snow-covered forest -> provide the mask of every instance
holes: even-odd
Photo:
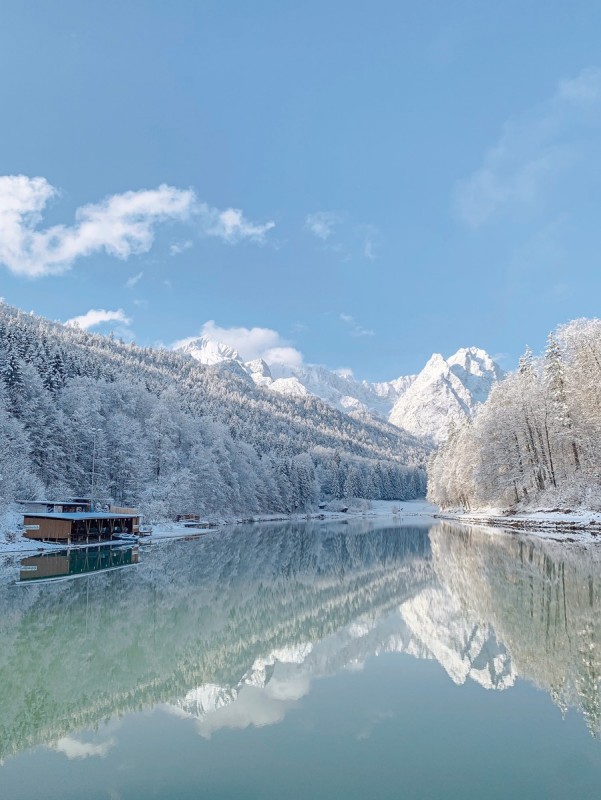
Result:
[[[324,498],[408,499],[425,494],[425,465],[427,451],[422,441],[383,422],[357,420],[332,408],[315,397],[289,398],[268,393],[227,370],[200,365],[188,356],[163,349],[142,348],[44,320],[0,303],[0,508],[17,499],[88,495],[100,500],[138,506],[154,520],[188,512],[205,514],[302,511]]]
[[[510,509],[557,508],[601,508],[601,319],[579,319],[559,328],[549,336],[545,353],[538,358],[528,349],[520,361],[519,368],[494,387],[487,401],[472,420],[453,429],[449,438],[431,458],[428,471],[429,498],[443,508],[469,510],[488,508]]]

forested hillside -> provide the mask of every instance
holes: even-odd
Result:
[[[496,385],[474,420],[454,429],[449,439],[431,459],[428,474],[430,499],[444,508],[474,509],[495,507],[503,509],[562,508],[601,509],[601,319],[580,319],[560,327],[549,336],[545,353],[537,359],[529,349],[521,359],[518,370]]]
[[[180,512],[215,514],[230,512],[295,511],[309,507],[320,498],[360,497],[378,499],[407,499],[425,493],[424,465],[427,451],[422,441],[383,422],[361,422],[339,412],[313,397],[289,398],[267,393],[228,371],[198,364],[192,358],[164,349],[144,348],[43,320],[0,303],[0,506],[15,499],[92,493],[94,498],[138,505],[154,519]]]

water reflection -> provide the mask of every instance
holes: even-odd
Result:
[[[433,565],[439,579],[456,601],[463,614],[490,626],[511,655],[513,671],[549,692],[557,705],[564,711],[571,707],[577,708],[583,713],[590,731],[598,739],[601,735],[601,553],[598,546],[581,546],[512,535],[489,535],[476,529],[443,523],[431,530]]]
[[[276,723],[308,692],[313,678],[361,665],[370,655],[396,651],[438,661],[457,684],[471,679],[488,689],[509,689],[520,675],[550,692],[558,706],[580,708],[593,734],[600,732],[599,649],[601,558],[594,549],[513,536],[504,537],[456,525],[375,528],[366,522],[328,528],[313,524],[247,527],[228,534],[216,533],[194,542],[176,542],[151,548],[137,570],[118,570],[75,581],[35,584],[17,589],[7,580],[0,583],[0,759],[36,744],[58,744],[75,731],[93,727],[108,717],[163,704],[175,714],[196,718],[200,734],[209,736],[217,729]]]
[[[76,548],[60,551],[54,551],[27,557],[21,560],[19,582],[45,581],[57,580],[85,575],[91,573],[130,566],[139,562],[138,547],[126,546],[95,546],[97,547]]]

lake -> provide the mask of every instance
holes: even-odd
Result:
[[[601,792],[601,549],[446,523],[350,520],[345,523],[288,523],[239,527],[189,540],[162,542],[135,550],[3,560],[0,572],[0,797],[12,800],[62,799],[145,800],[152,798],[312,798],[463,798],[598,798]]]

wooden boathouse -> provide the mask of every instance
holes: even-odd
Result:
[[[125,533],[139,535],[140,527],[140,515],[136,513],[126,513],[121,511],[109,512],[39,512],[25,512],[23,521],[24,527],[24,535],[30,539],[51,542],[58,542],[67,544],[100,541],[109,541],[117,534]]]

